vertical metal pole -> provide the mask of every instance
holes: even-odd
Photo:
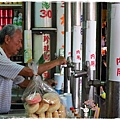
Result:
[[[65,12],[64,10],[65,14],[65,30],[64,28],[65,32],[65,38],[64,36],[65,41],[64,39],[65,44],[64,42],[65,46],[64,50],[66,51],[64,51],[65,55],[66,60],[67,58],[67,57],[71,56],[71,2],[66,2],[65,5]],[[64,92],[66,93],[70,93],[70,79],[67,75],[67,71],[69,71],[67,69],[69,68],[64,68]]]
[[[31,28],[31,2],[27,1],[26,3],[25,1],[25,12],[26,10],[25,17],[25,30],[30,30]]]
[[[107,78],[108,78],[107,82],[107,86],[106,95],[107,95],[106,102],[106,112],[107,118],[120,118],[120,52],[119,54],[120,48],[120,30],[120,22],[119,24],[120,18],[120,3],[118,2],[116,3],[109,3],[108,6],[108,19],[107,24],[108,22],[107,30],[108,28],[107,41],[108,41],[107,48],[108,48],[107,51],[109,55],[108,56],[107,61],[108,65],[107,70]]]
[[[57,1],[56,4],[56,16],[57,20],[56,18],[57,33],[56,36],[57,34],[56,45],[56,53],[58,57],[60,54],[60,50],[62,47],[63,45],[64,47],[64,17],[65,19],[64,14],[64,1]],[[56,66],[56,72],[59,72],[59,68],[60,67]]]
[[[31,58],[32,60],[32,38],[31,23],[31,2],[25,2],[25,13],[26,11],[25,16],[25,22],[24,37],[24,63],[27,63]]]
[[[81,2],[79,1],[75,1],[77,2],[73,2],[72,5],[72,12],[73,10],[72,15],[73,19],[72,17],[73,20],[72,23],[73,27],[74,25],[79,26],[80,26],[80,22],[81,12]]]
[[[80,48],[82,42],[81,27],[81,20],[80,22],[81,14],[81,4],[78,0],[77,2],[72,3],[72,28],[73,32],[72,30],[72,56],[74,67],[73,69],[76,71],[76,70],[80,70],[81,57],[81,53]],[[80,77],[76,78],[73,75],[70,82],[71,90],[70,88],[72,95],[73,101],[73,105],[76,110],[78,110],[79,113],[80,105]]]
[[[95,2],[91,2],[89,3],[84,3],[83,8],[83,66],[85,63],[85,61],[89,61],[90,62],[90,66],[91,74],[90,79],[92,80],[96,78],[95,74],[96,70],[96,4]],[[94,92],[95,88],[92,86],[90,86],[90,88],[87,92],[85,86],[86,86],[87,80],[84,78],[82,82],[83,82],[82,85],[82,89],[83,87],[82,92],[83,92],[82,99],[83,101],[89,99],[94,99]]]

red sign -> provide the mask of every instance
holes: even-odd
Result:
[[[95,67],[95,54],[91,54],[90,57],[91,61],[90,59],[90,66]]]
[[[50,60],[50,36],[46,34],[44,35],[43,44],[44,42],[43,50],[44,54],[43,55],[45,62],[51,61]],[[49,71],[47,71],[43,73],[43,79],[50,78],[50,74]]]

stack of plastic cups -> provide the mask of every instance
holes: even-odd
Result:
[[[70,108],[73,107],[72,100],[72,94],[70,93],[64,93],[64,95],[67,99],[67,111],[70,111]]]
[[[57,83],[57,85],[55,85],[55,90],[59,93],[57,94],[62,94],[62,92],[64,84],[64,75],[59,73],[54,73],[54,79]]]

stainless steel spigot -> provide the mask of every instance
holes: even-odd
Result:
[[[88,77],[88,80],[90,80],[90,65],[88,61],[86,61],[86,65],[85,65],[83,70],[79,71],[81,70],[78,70],[74,71],[74,76],[75,78],[84,76]]]
[[[70,82],[72,71],[73,70],[71,70],[73,66],[71,56],[70,56],[68,57],[67,58],[67,65],[63,65],[60,67],[64,67],[64,92],[66,93],[70,93]]]
[[[67,78],[70,80],[71,75],[72,71],[73,66],[74,68],[74,63],[73,65],[72,60],[70,56],[68,57],[67,58]]]
[[[62,68],[67,67],[67,64],[63,65],[60,65],[60,72],[61,74]]]
[[[67,56],[67,61],[68,63],[72,63],[72,59],[70,55],[68,58]]]
[[[96,79],[94,80],[92,80],[88,81],[88,85],[91,86],[97,87],[102,86],[103,86],[107,83],[105,81],[101,81]]]
[[[68,57],[67,58],[67,64],[63,65],[60,65],[60,70],[65,67],[67,67],[69,68],[73,67],[72,61],[70,56]],[[70,72],[71,72],[71,71],[70,70]]]

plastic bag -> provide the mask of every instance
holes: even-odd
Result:
[[[66,118],[66,109],[61,100],[58,93],[50,86],[45,83],[37,73],[37,66],[33,61],[27,65],[33,70],[34,74],[33,79],[29,84],[23,93],[22,98],[22,99],[24,103],[24,109],[25,107],[27,117],[34,118]]]

